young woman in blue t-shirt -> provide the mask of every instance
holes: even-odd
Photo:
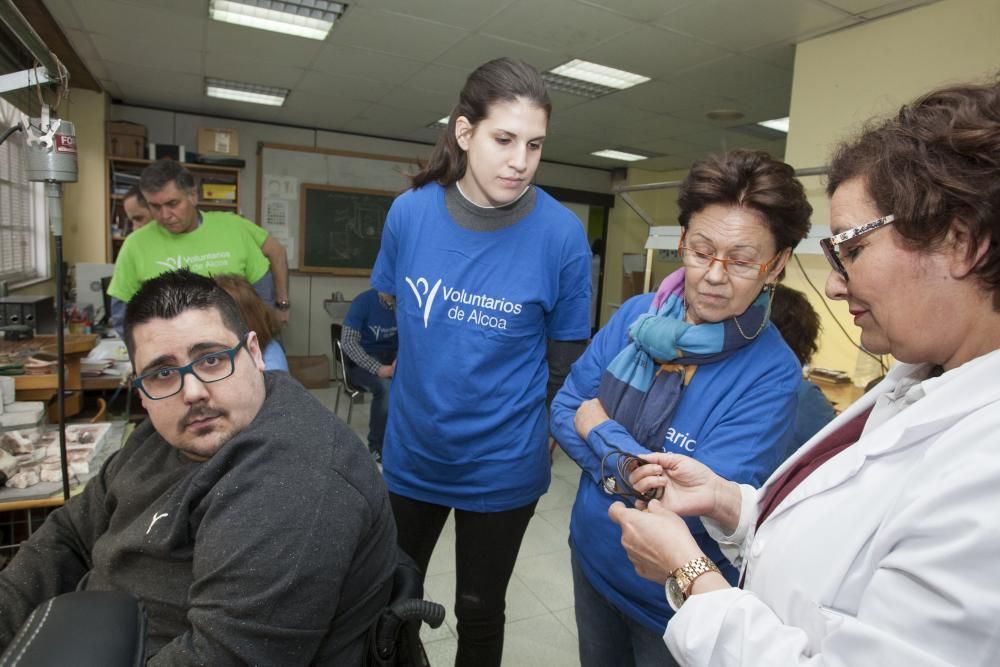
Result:
[[[546,419],[547,357],[571,359],[589,336],[591,255],[580,220],[531,182],[539,163],[552,104],[539,73],[527,64],[504,58],[485,63],[470,75],[427,166],[413,178],[413,188],[396,199],[389,213],[372,278],[373,288],[395,298],[399,346],[383,452],[384,474],[397,521],[400,545],[425,570],[448,514],[455,509],[457,586],[455,607],[458,635],[457,665],[500,665],[503,643],[505,595],[520,544],[539,497],[547,490],[550,477]]]

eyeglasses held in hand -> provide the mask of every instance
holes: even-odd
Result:
[[[171,397],[182,390],[185,375],[192,374],[203,383],[211,383],[226,379],[235,372],[235,358],[241,348],[245,347],[249,334],[248,332],[236,346],[204,355],[184,366],[178,367],[163,367],[155,369],[135,378],[131,384],[141,390],[150,400],[159,400]]]

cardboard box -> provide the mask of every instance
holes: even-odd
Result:
[[[198,131],[198,152],[203,154],[214,155],[226,155],[235,156],[239,155],[239,150],[238,131],[234,129],[206,128],[200,128]]]
[[[328,388],[330,381],[330,364],[327,355],[317,355],[315,356],[288,356],[287,358],[290,374],[307,389]]]
[[[213,183],[203,182],[201,186],[201,199],[206,200],[236,201],[236,184]]]
[[[645,292],[644,279],[644,271],[633,271],[623,275],[621,299],[622,303],[631,297]]]
[[[146,143],[146,127],[140,124],[128,122],[116,122],[108,121],[106,124],[107,154],[114,157],[134,158],[143,159]]]

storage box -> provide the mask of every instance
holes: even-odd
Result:
[[[113,122],[109,120],[106,124],[107,152],[108,156],[143,159],[146,143],[146,127],[140,124],[120,121]]]
[[[236,201],[236,184],[213,183],[203,182],[201,186],[201,199],[206,200],[211,200]]]
[[[198,131],[198,152],[203,154],[218,155],[226,155],[235,156],[239,154],[238,131],[234,129],[206,128],[200,128]]]
[[[327,355],[317,355],[315,356],[291,356],[287,357],[290,374],[307,389],[328,388],[330,379],[330,364]]]

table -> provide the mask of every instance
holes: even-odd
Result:
[[[811,378],[827,398],[833,405],[838,414],[848,407],[865,393],[864,388],[855,386],[852,382],[842,383],[831,383],[822,381],[815,378]]]
[[[82,395],[83,383],[80,370],[82,358],[96,346],[99,337],[95,334],[66,334],[64,340],[65,364],[65,389],[73,394],[68,394],[65,399],[65,413],[67,417],[77,414],[82,408]],[[15,376],[16,400],[49,402],[58,392],[58,374],[53,374]],[[36,353],[41,352],[56,354],[57,350],[56,335],[39,335],[30,340],[20,341],[0,341],[0,354]],[[50,413],[49,421],[57,421]]]

